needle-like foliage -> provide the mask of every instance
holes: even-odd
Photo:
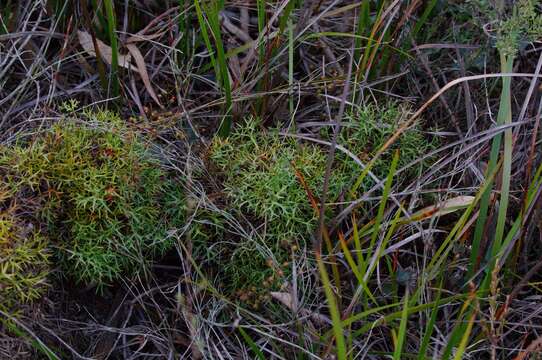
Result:
[[[242,242],[230,251],[230,257],[224,266],[233,288],[277,284],[281,274],[287,272],[280,269],[281,265],[291,258],[291,249],[310,247],[310,235],[314,232],[317,221],[317,213],[312,202],[320,199],[326,165],[327,149],[317,144],[305,142],[301,144],[294,139],[281,137],[275,129],[265,133],[259,130],[257,121],[253,119],[235,129],[227,139],[216,138],[211,149],[211,159],[225,176],[224,190],[233,208],[241,212],[251,214],[263,223],[260,234],[262,241]],[[382,110],[370,106],[350,115],[339,143],[361,159],[372,156],[397,129],[406,109],[394,104]],[[328,215],[332,215],[335,205],[348,189],[351,181],[363,169],[351,157],[343,153],[338,153],[330,183]],[[406,151],[401,158],[401,165],[405,165],[418,157],[419,153],[432,148],[434,144],[426,139],[417,126],[407,131],[396,146]],[[392,155],[381,158],[373,171],[381,179],[386,177],[391,161]],[[374,181],[367,179],[363,187],[374,185]],[[415,168],[407,174],[411,176],[416,174]]]
[[[50,253],[47,248],[47,244],[43,236],[36,231],[31,223],[19,223],[13,213],[15,209],[10,208],[0,212],[0,310],[13,311],[13,307],[21,303],[26,303],[39,297],[46,288],[46,279],[49,273]]]
[[[90,115],[93,125],[77,124],[74,119],[67,119],[29,141],[21,141],[16,146],[5,149],[1,159],[1,164],[8,183],[19,188],[18,196],[37,198],[42,205],[36,210],[35,217],[45,223],[47,236],[58,260],[67,275],[81,282],[102,285],[112,282],[128,271],[144,271],[153,256],[162,254],[173,245],[173,238],[168,235],[168,230],[180,221],[183,210],[182,192],[179,184],[170,179],[159,163],[151,157],[145,144],[136,133],[123,126],[117,116],[108,112],[101,112],[96,116]]]

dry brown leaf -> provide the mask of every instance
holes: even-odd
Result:
[[[284,292],[271,292],[270,294],[272,298],[276,299],[288,308],[293,311],[294,311],[293,303],[292,298],[290,293]]]
[[[418,211],[411,216],[410,219],[406,219],[404,220],[416,221],[424,219],[435,216],[440,216],[452,213],[458,210],[463,209],[471,205],[475,198],[476,197],[470,196],[459,196],[447,200],[443,202],[436,205],[432,205],[424,208]]]
[[[131,43],[126,45],[129,52],[127,55],[118,54],[118,65],[131,70],[139,74],[141,77],[147,91],[154,101],[162,108],[163,108],[151,84],[143,57],[141,53],[135,44]],[[78,35],[79,41],[84,50],[90,55],[96,57],[96,53],[91,35],[85,31],[78,30]],[[104,61],[111,65],[112,63],[112,49],[107,45],[98,39],[96,39],[99,52]],[[136,61],[136,67],[131,62],[132,58]]]
[[[133,57],[135,61],[141,77],[147,91],[154,101],[162,108],[163,107],[155,93],[150,80],[146,69],[146,65],[143,57],[141,53],[135,44],[127,44],[126,46],[130,53]]]
[[[92,36],[88,32],[84,31],[78,30],[78,37],[80,44],[87,53],[92,56],[96,57],[96,53],[92,39]],[[99,49],[100,54],[103,60],[110,65],[112,64],[112,51],[111,47],[107,45],[100,40],[96,38],[97,45]],[[131,54],[122,55],[124,54],[118,54],[118,65],[136,72],[136,73],[140,73],[137,68],[131,64]]]
[[[284,305],[293,312],[295,312],[294,302],[290,293],[284,292],[270,292],[271,297],[278,301]],[[315,312],[311,312],[306,309],[301,309],[301,313],[305,316],[309,316],[314,322],[320,325],[326,324],[330,324],[331,322],[329,318],[319,313]]]

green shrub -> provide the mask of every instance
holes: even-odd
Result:
[[[292,240],[306,236],[313,227],[313,211],[306,193],[296,177],[295,168],[299,171],[309,183],[310,188],[315,191],[322,181],[326,154],[318,147],[311,145],[297,145],[293,139],[282,139],[275,133],[259,133],[256,129],[256,121],[249,121],[246,126],[238,129],[228,138],[214,140],[211,158],[226,175],[224,189],[233,206],[266,221],[268,225],[266,233],[270,237]]]
[[[339,143],[353,153],[366,164],[385,143],[399,128],[410,114],[409,108],[405,105],[391,103],[380,108],[374,105],[369,105],[359,109],[355,112],[348,114],[344,126]],[[381,181],[387,177],[392,159],[394,149],[400,149],[398,168],[403,167],[436,148],[437,143],[436,138],[427,138],[422,131],[419,122],[407,129],[387,151],[374,164],[370,171]],[[358,176],[362,170],[354,160],[339,152],[335,173],[347,179],[339,182],[340,186]],[[409,168],[401,175],[401,179],[410,180],[416,176],[431,163],[429,158],[415,166]],[[367,190],[375,185],[375,181],[367,175],[362,184],[362,190]]]
[[[259,236],[262,240],[245,241],[228,248],[226,260],[221,266],[232,289],[277,284],[282,274],[287,272],[280,265],[289,260],[292,249],[305,247],[315,229],[317,217],[306,190],[301,184],[299,178],[301,174],[312,194],[319,201],[323,184],[328,149],[312,143],[298,143],[293,138],[281,138],[276,131],[263,132],[258,130],[258,122],[250,119],[246,124],[235,129],[228,139],[215,139],[211,147],[210,158],[224,176],[224,190],[231,205],[234,209],[252,217],[262,224]],[[374,106],[369,106],[354,114],[349,115],[339,142],[364,161],[370,159],[400,125],[400,120],[408,113],[406,108],[393,104],[381,110]],[[333,203],[344,193],[361,172],[361,167],[351,158],[338,150],[329,186],[328,202]],[[393,146],[401,149],[401,165],[407,164],[435,146],[427,140],[418,127],[410,127]],[[393,148],[374,164],[373,173],[381,179],[386,178]],[[426,162],[408,170],[406,178],[414,176],[421,166],[427,166]],[[364,190],[375,183],[368,178],[363,184]],[[334,211],[331,203],[327,210]],[[323,133],[324,138],[330,134]]]
[[[41,206],[35,212],[36,219],[46,225],[48,239],[65,274],[85,283],[106,284],[118,278],[122,273],[144,270],[153,256],[161,254],[172,246],[174,238],[168,235],[168,230],[182,221],[183,205],[182,190],[176,181],[168,176],[161,166],[150,154],[149,150],[136,133],[123,126],[120,119],[112,113],[102,111],[94,115],[87,114],[90,120],[87,124],[77,123],[74,118],[63,121],[30,141],[23,142],[5,150],[0,162],[10,186],[20,188],[19,196],[40,199]]]
[[[13,208],[0,212],[0,309],[10,310],[18,304],[25,303],[38,298],[46,288],[46,279],[49,273],[49,264],[50,256],[45,239],[29,224],[18,223],[16,217],[12,214]]]
[[[325,153],[313,145],[298,145],[293,139],[281,139],[275,132],[265,133],[258,131],[256,121],[250,120],[245,125],[234,130],[227,139],[216,138],[212,145],[210,158],[224,175],[224,190],[233,208],[264,222],[261,238],[243,242],[227,248],[222,256],[224,261],[222,267],[230,291],[255,286],[261,288],[262,284],[275,283],[275,270],[268,260],[273,256],[278,264],[288,260],[291,246],[299,246],[310,233],[315,223],[314,213],[306,193],[296,177],[295,168],[306,178],[313,192],[322,183],[325,158]]]
[[[473,16],[482,26],[488,23],[492,23],[492,27],[496,32],[496,46],[502,55],[514,57],[520,48],[533,41],[539,40],[542,36],[542,16],[537,8],[539,1],[533,0],[522,0],[506,2],[491,0],[471,0],[471,4],[470,9]]]

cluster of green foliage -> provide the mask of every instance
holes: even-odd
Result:
[[[251,215],[264,222],[260,240],[248,241],[236,245],[228,255],[229,261],[224,263],[225,276],[232,290],[247,286],[260,286],[274,275],[274,270],[267,260],[274,256],[278,263],[286,262],[291,246],[297,246],[312,233],[315,222],[315,213],[311,205],[306,191],[300,184],[296,174],[296,170],[306,179],[310,189],[314,191],[319,188],[323,179],[325,164],[325,152],[313,145],[297,144],[293,139],[281,139],[276,132],[265,133],[258,130],[258,122],[252,119],[232,132],[226,139],[216,138],[211,147],[211,159],[225,176],[224,190],[233,208],[243,213]]]
[[[538,39],[542,36],[542,17],[538,8],[539,1],[531,0],[520,0],[508,3],[509,2],[490,0],[472,0],[474,12],[482,23],[493,22],[496,33],[496,45],[502,55],[514,57],[523,44],[527,44]]]
[[[500,21],[498,25],[498,34],[497,47],[502,54],[508,56],[515,56],[521,44],[531,42],[538,39],[542,34],[542,16],[536,11],[534,0],[519,0],[512,10],[512,15]]]
[[[31,301],[39,297],[46,288],[46,280],[49,270],[50,253],[47,248],[47,244],[45,240],[34,228],[32,224],[20,224],[12,213],[16,210],[11,207],[2,211],[0,215],[0,309],[9,310],[18,304]]]
[[[292,248],[301,248],[307,245],[317,223],[317,213],[311,203],[309,192],[315,200],[319,201],[323,185],[328,149],[313,143],[300,143],[290,137],[281,137],[276,130],[260,131],[256,120],[249,120],[245,125],[237,127],[226,139],[216,138],[211,147],[211,159],[224,175],[224,190],[233,208],[245,214],[250,214],[263,224],[258,238],[263,241],[242,242],[232,249],[227,261],[223,266],[229,284],[234,288],[269,284],[271,279],[278,280],[277,273],[281,274],[280,265],[289,260]],[[406,109],[400,105],[391,104],[381,110],[375,106],[368,106],[349,116],[345,122],[339,143],[362,159],[369,159],[401,125],[399,120],[405,116]],[[351,182],[362,170],[355,160],[339,151],[336,158],[330,180],[328,198],[330,203],[328,215],[333,212],[333,203],[348,191]],[[417,126],[407,130],[394,146],[402,150],[400,165],[405,165],[434,147],[434,143],[427,140]],[[391,149],[374,166],[373,173],[381,179],[386,178],[391,162]],[[368,177],[362,188],[368,188],[375,183]],[[411,168],[407,175],[415,175],[417,168]],[[273,259],[274,266],[270,266],[269,259]],[[421,162],[420,167],[425,166],[428,162]],[[302,178],[307,188],[301,183]]]
[[[147,269],[148,262],[155,256],[163,253],[172,246],[174,239],[167,231],[182,223],[184,204],[181,187],[176,179],[168,175],[160,164],[151,155],[149,150],[137,133],[128,129],[115,114],[105,111],[87,113],[85,124],[73,118],[66,119],[30,140],[23,140],[13,146],[2,149],[0,160],[1,176],[19,202],[32,202],[37,203],[32,215],[37,223],[42,224],[44,236],[64,274],[80,282],[101,286],[117,279],[127,272],[134,273]]]
[[[408,106],[394,103],[384,106],[368,105],[348,115],[344,125],[339,143],[353,153],[366,164],[385,143],[402,125],[410,113]],[[422,132],[420,123],[416,123],[405,131],[399,138],[374,164],[370,171],[380,180],[385,179],[389,172],[394,150],[399,148],[400,152],[398,167],[404,167],[437,147],[437,139],[433,137],[429,138]],[[339,152],[336,173],[340,174],[349,182],[361,172],[360,166],[351,158]],[[430,164],[431,159],[426,159],[406,169],[402,176],[404,180],[412,179]],[[361,186],[362,190],[366,190],[375,185],[375,181],[372,177],[366,176]]]
[[[219,168],[226,173],[227,178],[224,184],[224,189],[234,207],[265,220],[267,224],[266,233],[268,237],[296,240],[294,239],[306,236],[313,228],[312,218],[314,212],[311,206],[306,192],[300,184],[296,174],[297,169],[307,181],[312,191],[317,190],[323,178],[326,155],[319,147],[308,144],[298,144],[290,138],[281,139],[276,132],[267,133],[259,132],[256,121],[252,120],[235,130],[228,139],[215,139],[212,151],[212,159]]]

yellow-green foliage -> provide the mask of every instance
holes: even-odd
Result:
[[[8,310],[18,304],[27,302],[38,298],[45,289],[46,280],[49,270],[49,260],[50,256],[45,239],[36,231],[31,223],[20,223],[12,213],[15,209],[11,208],[1,211],[0,216],[0,309]]]
[[[498,35],[497,46],[503,55],[514,56],[523,41],[534,41],[542,38],[542,16],[537,11],[535,6],[538,1],[530,0],[518,0],[514,6],[511,16],[500,21],[498,25]]]
[[[374,105],[368,105],[352,113],[348,114],[343,126],[339,143],[353,153],[364,162],[368,162],[393,134],[399,129],[410,114],[408,106],[391,103],[386,106],[378,107]],[[388,150],[376,161],[371,170],[379,180],[387,178],[394,149],[400,149],[400,156],[398,166],[400,168],[407,165],[432,150],[436,148],[436,138],[426,138],[418,122],[406,130]],[[337,156],[336,169],[334,173],[336,178],[345,177],[350,180],[361,173],[361,168],[354,160],[339,152]],[[400,179],[407,180],[416,177],[421,169],[429,165],[429,159],[405,170]],[[362,185],[362,190],[367,190],[376,184],[373,179],[367,175]]]
[[[280,264],[289,259],[290,246],[305,247],[315,229],[317,215],[311,204],[305,188],[300,184],[299,173],[303,177],[316,200],[320,199],[326,165],[328,149],[312,143],[300,143],[291,138],[280,137],[276,131],[263,132],[259,130],[256,120],[249,120],[246,125],[236,128],[228,138],[214,140],[211,149],[211,159],[224,175],[224,190],[233,208],[253,217],[265,224],[260,232],[263,242],[245,242],[229,248],[227,260],[221,267],[225,270],[232,286],[258,285],[262,283],[277,271],[271,267],[263,252],[272,255]],[[367,162],[385,142],[399,127],[408,109],[398,105],[391,104],[383,109],[372,106],[368,106],[348,116],[339,143]],[[353,159],[338,150],[330,181],[328,202],[334,203],[343,194],[348,194],[349,187],[363,169]],[[427,139],[417,126],[407,130],[393,147],[401,149],[400,165],[406,165],[434,147],[433,142]],[[387,176],[391,160],[390,150],[375,165],[372,170],[378,178],[383,179]],[[402,177],[415,176],[419,168],[413,167]],[[361,189],[367,189],[375,183],[368,177]],[[332,212],[334,207],[331,203],[328,208]]]
[[[305,189],[301,186],[296,174],[296,169],[307,180],[309,188],[317,194],[321,186],[325,167],[326,154],[318,147],[311,144],[298,144],[292,139],[282,139],[275,133],[265,133],[258,131],[256,121],[252,120],[245,125],[234,130],[228,139],[215,139],[211,149],[211,159],[225,175],[224,190],[232,206],[237,210],[265,222],[264,230],[260,232],[263,242],[254,241],[241,243],[220,251],[226,261],[218,266],[224,270],[227,284],[232,290],[247,286],[258,286],[269,281],[275,272],[264,253],[276,258],[279,264],[289,259],[290,247],[303,245],[314,228],[316,218]]]
[[[5,150],[0,160],[4,178],[10,186],[19,189],[16,196],[25,201],[34,201],[40,204],[33,215],[37,221],[43,224],[50,246],[54,248],[55,257],[66,275],[84,283],[106,284],[116,279],[123,273],[144,270],[153,256],[162,253],[172,246],[173,240],[168,234],[169,229],[179,223],[183,207],[181,187],[167,175],[158,162],[151,157],[145,144],[136,133],[125,127],[117,116],[108,112],[100,112],[95,116],[90,114],[85,125],[74,119],[66,119],[45,132]]]
[[[526,43],[538,40],[542,37],[542,16],[537,6],[541,3],[537,0],[520,0],[507,2],[503,1],[489,0],[471,0],[473,6],[471,8],[472,12],[478,19],[481,24],[492,23],[492,27],[496,30],[496,45],[502,55],[509,56],[515,56],[518,50]]]
[[[268,228],[267,235],[282,240],[296,241],[298,237],[306,237],[313,227],[313,211],[306,192],[296,176],[296,168],[308,182],[312,191],[316,191],[322,182],[326,154],[318,147],[311,144],[298,144],[291,138],[282,139],[275,133],[267,133],[258,132],[256,122],[252,120],[232,133],[228,139],[215,139],[212,150],[212,159],[227,176],[224,189],[235,208],[240,209],[264,219],[273,228]]]

